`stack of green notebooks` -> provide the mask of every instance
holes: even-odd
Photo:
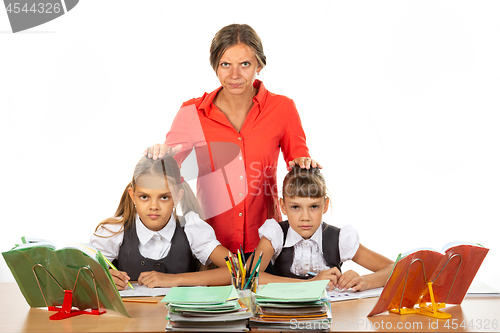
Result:
[[[260,291],[256,294],[256,311],[254,316],[250,320],[250,327],[252,331],[291,331],[296,330],[300,331],[304,330],[311,331],[330,331],[331,321],[331,310],[329,301],[329,297],[326,291],[328,280],[323,281],[313,281],[293,283],[270,283],[262,287]]]
[[[166,329],[168,331],[220,332],[241,332],[248,331],[248,318],[252,317],[252,312],[238,299],[238,292],[231,284],[230,286],[214,287],[176,287],[172,288],[162,301],[168,303],[168,323]]]

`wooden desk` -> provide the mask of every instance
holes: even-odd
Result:
[[[131,317],[130,319],[112,311],[99,316],[83,315],[58,321],[52,321],[48,319],[50,313],[45,309],[30,309],[16,283],[0,283],[0,293],[3,297],[0,313],[0,332],[164,332],[167,323],[165,318],[167,313],[164,303],[149,304],[145,303],[124,303]],[[418,315],[411,315],[401,316],[394,314],[385,314],[372,317],[366,317],[373,307],[377,299],[369,299],[345,301],[332,303],[332,331],[346,331],[361,332],[368,331],[403,332],[429,331],[436,332],[500,332],[500,298],[466,298],[461,306],[448,306],[445,311],[453,315],[448,323],[449,327],[445,327],[446,320],[438,320]],[[464,328],[459,326],[464,320],[468,327]],[[160,301],[162,297],[148,298]],[[472,322],[476,328],[469,327]],[[454,330],[453,324],[457,326]]]
[[[163,297],[146,298],[158,300],[157,304],[143,303],[124,303],[131,318],[126,317],[118,313],[107,310],[106,314],[98,315],[82,315],[57,321],[49,320],[49,316],[55,312],[50,312],[45,308],[30,308],[23,296],[16,283],[0,283],[0,294],[3,298],[0,307],[0,332],[120,332],[165,332],[167,310],[164,303],[159,302]]]
[[[500,332],[500,298],[484,298],[477,297],[473,298],[465,298],[461,305],[449,305],[443,310],[453,316],[448,320],[436,319],[420,315],[401,315],[390,313],[385,313],[377,316],[367,317],[370,312],[377,302],[377,298],[336,302],[332,302],[332,320],[331,331],[342,331],[365,332],[375,331],[386,332]],[[467,327],[460,327],[463,321]],[[488,321],[488,328],[486,328],[486,321]],[[469,327],[473,324],[475,328]]]

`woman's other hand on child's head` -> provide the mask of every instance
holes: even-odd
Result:
[[[354,291],[362,291],[366,289],[366,285],[364,279],[364,278],[354,271],[350,270],[341,275],[336,286],[338,289],[342,290],[346,290],[350,288]]]
[[[177,274],[171,274],[163,273],[155,271],[149,271],[147,272],[142,272],[139,276],[138,281],[139,285],[144,285],[149,288],[162,287],[174,287],[178,286],[175,278]]]
[[[318,162],[313,159],[309,157],[299,157],[289,162],[289,166],[288,170],[290,170],[296,165],[306,169],[314,168],[318,167],[318,168],[322,169],[322,167]]]
[[[342,274],[341,273],[337,267],[334,267],[327,270],[324,270],[320,272],[314,277],[309,280],[317,280],[315,281],[324,280],[329,280],[328,287],[329,287],[331,291],[337,283]]]
[[[174,147],[171,147],[164,144],[155,144],[155,145],[148,147],[143,153],[144,156],[148,156],[149,158],[153,158],[155,161],[157,158],[161,158],[166,154],[173,156],[179,152],[182,148],[182,145],[178,145]]]
[[[126,272],[118,271],[119,270],[110,269],[110,272],[112,276],[114,282],[119,290],[125,290],[127,287],[127,283],[129,282],[130,278]]]

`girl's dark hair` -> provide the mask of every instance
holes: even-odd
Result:
[[[182,189],[184,193],[180,201],[180,206],[184,215],[191,211],[197,213],[203,220],[203,214],[199,204],[195,196],[188,183],[184,181],[180,173],[179,167],[175,159],[170,156],[166,155],[162,158],[154,160],[145,156],[140,159],[134,170],[132,181],[126,187],[122,195],[117,209],[113,217],[104,220],[97,226],[96,231],[102,226],[105,228],[105,224],[121,224],[122,226],[118,233],[130,227],[133,223],[135,219],[136,211],[134,204],[129,194],[129,188],[135,189],[136,184],[139,178],[144,175],[163,176],[166,182],[168,181],[169,188],[174,191],[179,191]]]
[[[315,168],[305,169],[295,165],[288,173],[285,177],[283,183],[283,197],[288,196],[286,197],[321,198],[328,198],[328,192],[324,178],[319,168]]]
[[[210,49],[210,63],[215,72],[217,73],[217,69],[221,58],[226,50],[230,47],[240,43],[246,44],[248,46],[254,51],[256,58],[260,67],[264,68],[266,65],[266,57],[263,50],[263,46],[260,38],[253,28],[246,24],[231,24],[220,29],[215,35],[212,41]]]

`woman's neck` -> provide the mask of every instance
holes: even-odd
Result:
[[[247,114],[250,110],[253,105],[253,98],[256,94],[257,90],[254,88],[246,94],[242,95],[236,95],[226,92],[224,88],[219,92],[218,97],[216,101],[218,105],[219,109],[227,115],[230,114],[234,115],[237,114]]]
[[[221,112],[225,114],[228,120],[238,133],[242,128],[246,118],[253,105],[253,98],[258,90],[253,87],[249,94],[243,95],[235,95],[229,94],[223,89],[219,92],[214,103]]]

